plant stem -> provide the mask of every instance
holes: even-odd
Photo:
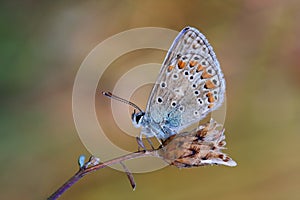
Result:
[[[129,160],[136,158],[144,157],[149,156],[155,156],[157,157],[156,151],[147,151],[143,150],[145,151],[139,151],[122,156],[105,162],[104,163],[100,163],[96,165],[86,168],[80,168],[78,172],[75,174],[66,182],[49,197],[48,200],[55,200],[58,198],[67,190],[73,185],[77,182],[84,176],[90,173],[114,164],[117,164],[124,161]]]

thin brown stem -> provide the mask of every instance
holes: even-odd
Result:
[[[135,190],[136,186],[136,183],[135,183],[133,175],[126,166],[123,162],[120,162],[120,163],[122,166],[127,176],[127,177],[129,180],[133,190]]]
[[[49,197],[48,200],[55,200],[58,198],[67,190],[73,185],[77,182],[84,176],[90,173],[106,167],[115,164],[117,164],[124,161],[142,157],[151,156],[158,156],[156,153],[156,151],[136,151],[138,152],[131,153],[114,159],[107,161],[103,163],[100,163],[96,165],[91,166],[87,168],[82,168],[66,182]]]

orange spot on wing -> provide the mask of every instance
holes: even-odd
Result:
[[[210,104],[209,103],[208,108],[212,108],[214,104]]]
[[[205,82],[205,84],[206,88],[211,89],[215,88],[216,87],[214,83],[212,81],[208,80]]]
[[[213,103],[215,100],[212,93],[210,93],[210,92],[205,95],[208,97],[208,101],[209,103]],[[213,104],[208,105],[210,106],[212,106],[208,108],[211,108],[213,105]]]
[[[194,67],[197,63],[197,61],[193,61],[195,60],[189,62],[191,63],[190,64],[189,63],[190,67]]]
[[[186,63],[181,60],[178,62],[178,67],[179,69],[183,69],[185,67]]]
[[[201,77],[205,79],[212,77],[213,76],[208,73],[207,72],[205,68],[201,76]]]
[[[173,70],[174,68],[175,67],[171,65],[167,67],[169,68],[167,69],[168,71],[169,72]]]
[[[208,101],[211,103],[212,103],[216,100],[212,97],[209,97]]]
[[[200,64],[198,64],[196,72],[199,72],[203,70],[204,68],[205,67]]]

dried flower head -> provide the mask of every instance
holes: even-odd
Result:
[[[235,166],[238,164],[228,156],[226,154],[222,153],[222,149],[225,149],[226,141],[225,143],[224,129],[217,129],[222,126],[215,121],[216,120],[211,119],[211,121],[204,125],[202,125],[190,132],[185,132],[171,136],[163,142],[163,146],[158,150],[158,155],[164,160],[171,165],[173,165],[179,168],[184,168],[200,166],[209,165],[218,165]]]

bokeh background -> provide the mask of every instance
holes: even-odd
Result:
[[[300,159],[299,155],[300,125],[300,39],[300,2],[296,0],[238,0],[216,1],[173,0],[159,1],[108,0],[106,1],[67,1],[53,2],[43,1],[1,1],[0,6],[0,57],[0,107],[1,152],[0,161],[0,199],[44,199],[76,172],[78,154],[89,154],[80,140],[76,131],[72,115],[72,89],[75,77],[81,63],[87,55],[98,43],[115,34],[132,28],[153,26],[179,30],[188,25],[197,27],[207,36],[214,48],[221,65],[227,81],[227,116],[225,124],[227,141],[227,153],[238,162],[238,167],[232,168],[218,166],[178,170],[174,167],[167,167],[158,171],[135,175],[137,189],[133,192],[124,173],[108,168],[97,172],[84,178],[63,195],[61,199],[190,199],[290,199],[300,199]],[[162,62],[165,52],[150,52],[144,51],[126,55],[115,62],[126,61],[125,70],[134,67],[136,60],[142,63],[150,62],[149,54],[154,54],[156,61]],[[111,67],[102,83],[102,87],[112,88],[119,74],[118,67]],[[136,144],[132,141],[129,146],[134,150]],[[114,130],[113,134],[123,134]],[[129,144],[120,142],[124,147]],[[98,94],[99,101],[103,98]]]

